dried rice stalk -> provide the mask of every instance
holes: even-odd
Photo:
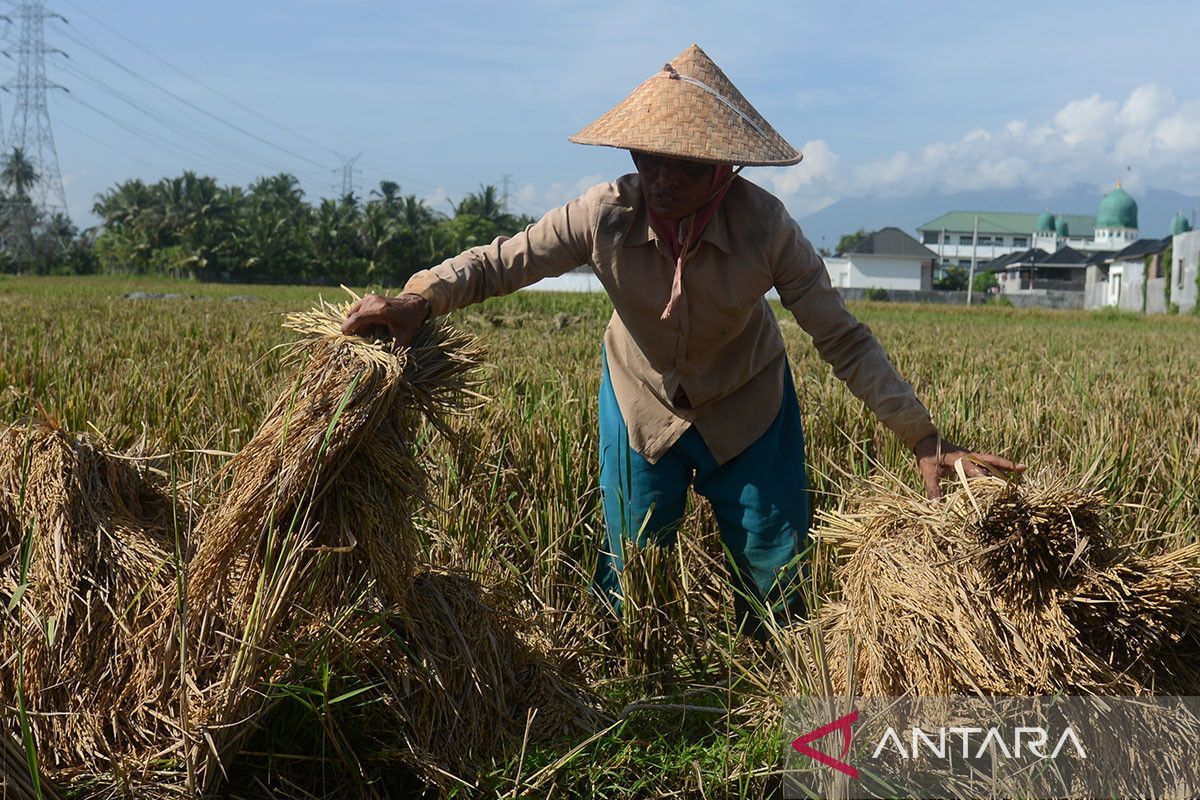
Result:
[[[0,599],[7,603],[21,587],[22,544],[32,548],[21,620],[0,628],[0,687],[8,698],[21,678],[38,711],[73,713],[34,718],[39,741],[56,775],[109,772],[141,796],[208,795],[220,789],[231,754],[265,720],[275,701],[271,684],[320,685],[322,670],[338,664],[347,681],[366,690],[351,703],[331,705],[322,723],[349,781],[361,789],[365,768],[347,745],[375,737],[392,765],[398,757],[429,782],[454,786],[522,742],[593,725],[595,705],[529,613],[503,588],[422,564],[422,539],[414,521],[428,494],[417,436],[422,420],[448,435],[447,415],[475,403],[471,371],[478,359],[473,341],[441,324],[426,325],[407,349],[339,334],[345,306],[323,305],[286,323],[303,337],[291,348],[300,368],[254,436],[222,473],[229,485],[178,549],[172,501],[129,463],[48,426],[16,426],[0,438]],[[181,575],[174,569],[176,551],[187,561]],[[16,652],[25,654],[24,670],[15,669]]]
[[[7,715],[15,714],[18,681],[22,686],[35,735],[43,768],[97,772],[121,769],[127,757],[159,751],[163,739],[173,734],[170,723],[146,703],[137,687],[160,680],[162,668],[156,653],[140,646],[139,633],[157,624],[156,601],[172,594],[175,572],[173,557],[175,526],[186,518],[162,486],[134,461],[110,454],[93,437],[67,434],[47,420],[21,422],[0,432],[0,610],[19,595],[17,607],[0,623],[0,691]]]
[[[998,479],[977,479],[942,504],[873,484],[849,503],[856,510],[825,513],[814,536],[837,550],[841,559],[836,571],[842,599],[826,604],[819,614],[832,664],[849,664],[849,669],[833,668],[834,690],[869,695],[1024,694],[1060,692],[1137,694],[1168,690],[1189,695],[1200,685],[1200,548],[1194,545],[1146,558],[1118,538],[1111,514],[1100,496],[1062,479],[1014,485]]]
[[[324,303],[311,312],[289,315],[286,326],[302,334],[289,353],[303,365],[247,445],[228,463],[229,488],[198,522],[196,553],[187,566],[188,607],[185,649],[192,654],[191,679],[199,691],[192,720],[197,731],[192,754],[204,788],[218,780],[222,756],[248,727],[228,724],[265,710],[260,683],[288,670],[286,644],[308,639],[338,609],[354,602],[367,576],[388,608],[405,606],[417,560],[418,534],[412,521],[425,497],[425,480],[412,442],[423,415],[445,431],[445,412],[461,409],[471,394],[470,372],[477,354],[468,337],[438,322],[423,327],[409,348],[340,334],[345,307]],[[326,639],[318,636],[309,643],[320,648]]]
[[[375,664],[374,688],[362,701],[387,719],[369,729],[400,738],[389,746],[426,780],[444,784],[485,765],[527,735],[527,711],[538,711],[528,735],[535,738],[589,724],[594,713],[577,676],[569,678],[543,639],[499,587],[485,588],[470,578],[422,567],[420,533],[413,522],[427,499],[427,475],[415,440],[422,419],[450,435],[446,417],[475,403],[471,373],[478,357],[473,340],[441,323],[425,325],[409,348],[340,335],[345,308],[325,304],[311,313],[289,316],[288,326],[304,335],[291,352],[305,363],[245,448],[229,463],[230,488],[199,522],[196,554],[188,566],[189,614],[186,627],[195,696],[190,754],[201,790],[210,790],[222,780],[222,762],[272,702],[260,688],[269,681],[305,681],[334,649],[356,654],[355,671]]]

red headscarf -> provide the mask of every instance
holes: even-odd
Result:
[[[667,242],[675,259],[675,267],[670,298],[661,316],[662,320],[668,320],[676,308],[682,295],[682,271],[685,258],[708,225],[733,182],[736,173],[730,164],[718,164],[714,171],[709,198],[697,211],[683,220],[668,220],[655,215],[647,205],[647,211],[651,224],[659,237]],[[680,242],[679,223],[690,220],[684,241]]]

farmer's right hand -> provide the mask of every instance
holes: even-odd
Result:
[[[383,329],[401,345],[409,345],[420,326],[428,319],[431,309],[429,302],[420,295],[409,293],[394,297],[384,297],[370,293],[356,301],[349,310],[341,329],[344,335],[368,335],[373,328]]]

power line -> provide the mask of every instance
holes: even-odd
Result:
[[[293,171],[279,165],[264,161],[256,154],[244,149],[234,142],[223,138],[201,127],[188,124],[184,119],[173,117],[145,104],[94,76],[69,64],[63,64],[67,72],[111,95],[148,118],[156,122],[179,136],[186,136],[215,148],[222,156],[212,157],[214,161],[219,160],[239,171],[249,166],[252,170],[268,169],[275,172],[286,172]],[[237,166],[235,161],[230,159],[237,159],[242,162],[242,166]]]
[[[74,131],[78,134],[83,136],[105,147],[145,166],[157,171],[164,171],[161,167],[151,163],[138,156],[133,154],[106,141],[81,128],[70,123],[63,119],[59,119],[56,124]]]
[[[62,33],[75,42],[129,75],[193,110],[256,141],[323,170],[330,169],[329,165],[317,161],[258,135],[243,127],[227,120],[209,111],[176,93],[160,85],[131,68],[126,66],[102,51],[81,36],[63,29]]]
[[[182,76],[251,115],[300,140],[337,156],[337,153],[327,146],[297,131],[293,128],[274,121],[254,109],[227,95],[149,50],[89,12],[73,0],[63,0],[95,22],[136,49],[157,61]]]
[[[78,104],[104,118],[138,138],[171,151],[186,162],[194,158],[195,154],[191,153],[172,142],[162,137],[135,127],[71,93],[65,96],[70,100]],[[242,168],[228,161],[221,165],[225,169],[238,171]]]
[[[185,162],[195,159],[195,154],[184,149],[178,145],[158,135],[134,126],[82,99],[77,94],[66,94],[67,98],[100,116],[134,136],[153,145],[163,148],[175,155]],[[210,161],[225,170],[233,172],[240,172],[243,168],[230,162],[221,163],[220,159],[210,156]]]
[[[236,148],[202,130],[190,128],[180,120],[174,119],[155,110],[142,105],[131,97],[101,81],[96,77],[76,68],[65,65],[67,72],[81,80],[99,88],[140,113],[157,122],[177,135],[190,137],[218,148],[231,157],[238,157],[257,168],[262,164],[256,157],[248,157],[241,153],[237,152]],[[233,164],[233,161],[226,161],[225,164]]]
[[[224,93],[178,66],[148,49],[104,21],[73,0],[64,1],[104,29],[139,51],[199,86],[267,124],[315,147],[333,154],[341,161],[342,157],[333,149],[297,131],[294,127],[282,124],[264,115],[255,109]],[[405,185],[427,190],[434,190],[445,187],[396,175],[391,171],[360,162],[359,166]],[[115,63],[115,59],[96,53]],[[176,96],[181,102],[188,102]],[[461,194],[461,190],[451,190]],[[95,52],[95,47],[88,47]]]

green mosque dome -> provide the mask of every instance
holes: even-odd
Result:
[[[1067,238],[1069,235],[1069,227],[1065,218],[1059,218],[1056,225],[1057,235],[1060,238]]]
[[[1191,226],[1187,218],[1182,212],[1178,212],[1171,222],[1171,235],[1177,235],[1191,231]]]
[[[1137,212],[1137,203],[1121,187],[1119,183],[1117,187],[1103,198],[1100,203],[1097,215],[1096,228],[1123,228],[1138,229]]]
[[[1048,211],[1044,211],[1038,218],[1036,223],[1035,232],[1040,233],[1046,232],[1053,233],[1056,231],[1056,224],[1054,215]]]

